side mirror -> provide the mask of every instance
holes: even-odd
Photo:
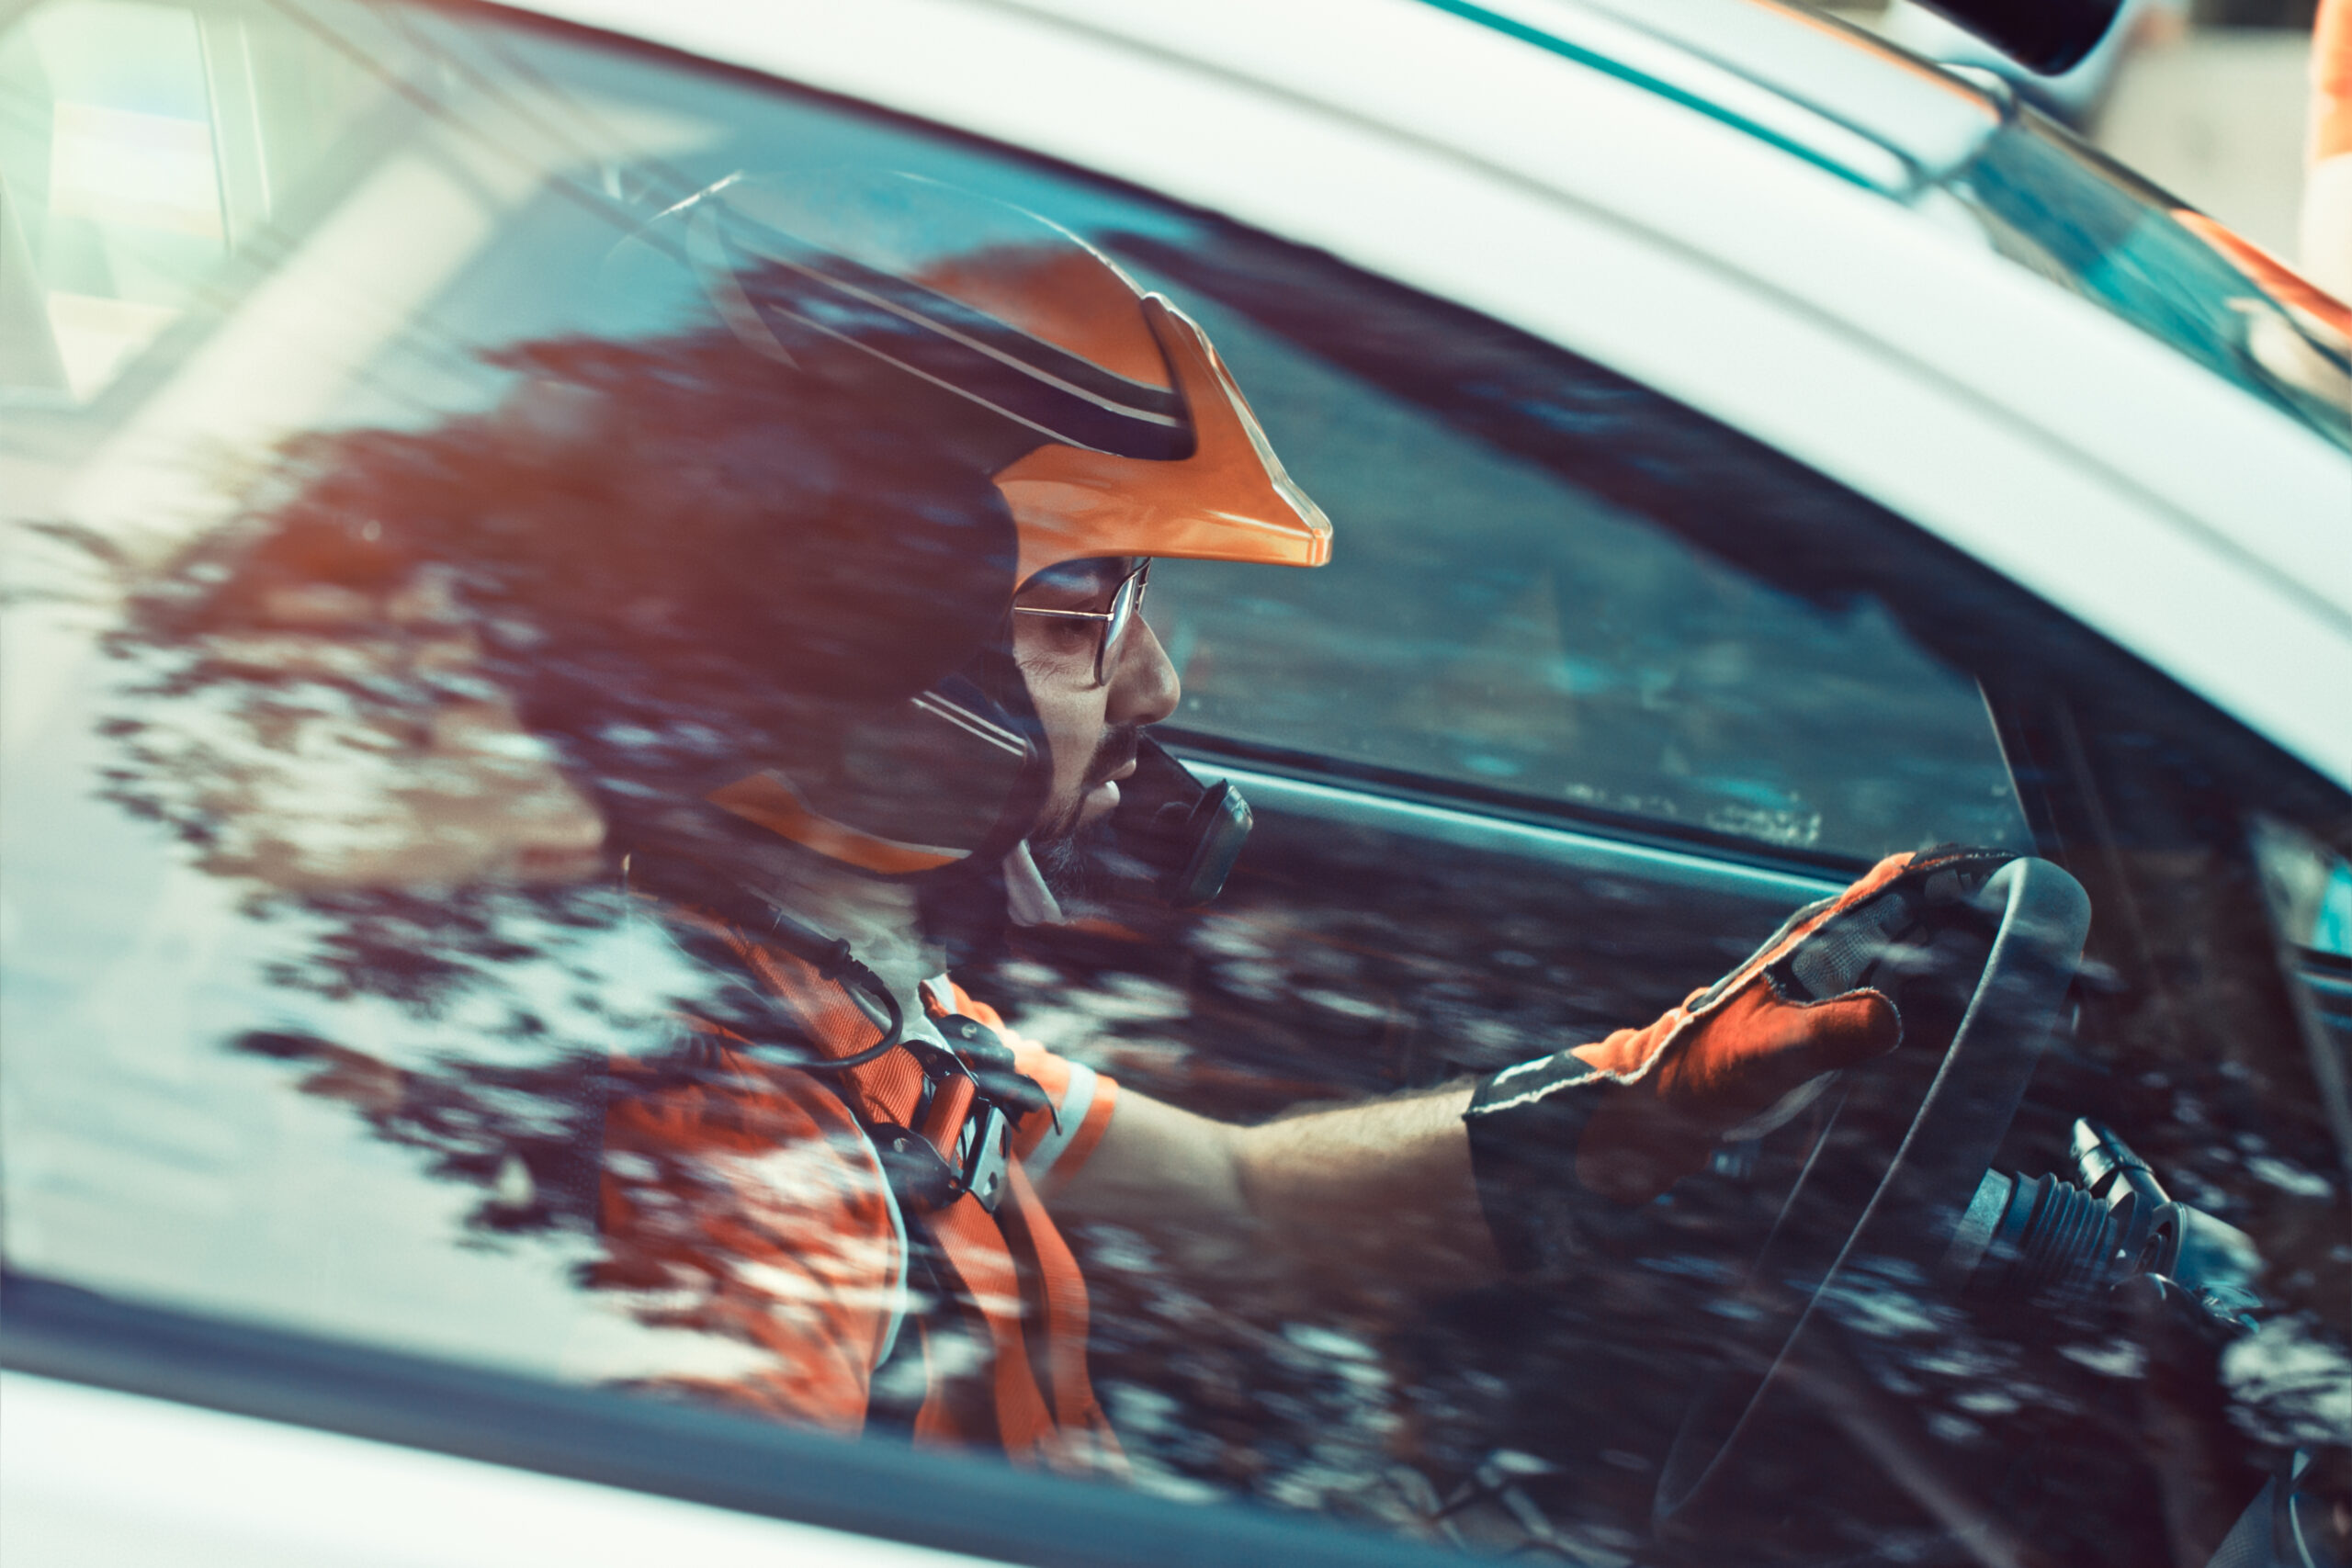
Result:
[[[1982,39],[2020,64],[2044,75],[2059,75],[2080,62],[2108,33],[2122,8],[2125,0],[1919,0],[1923,6]]]

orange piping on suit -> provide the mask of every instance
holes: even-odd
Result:
[[[950,865],[964,858],[959,852],[903,842],[864,832],[816,811],[786,780],[772,771],[762,771],[709,792],[705,798],[730,813],[833,860],[880,874],[905,874]]]

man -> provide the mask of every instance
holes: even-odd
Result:
[[[633,1380],[853,1435],[878,1426],[1070,1470],[1118,1469],[1118,1449],[1088,1376],[1088,1286],[1061,1223],[1102,1217],[1157,1234],[1179,1269],[1329,1302],[1365,1290],[1458,1290],[1507,1270],[1565,1277],[1598,1235],[1707,1162],[1720,1135],[1788,1116],[1824,1077],[1894,1047],[1903,1022],[1865,973],[1941,881],[1984,875],[2000,856],[1895,857],[1659,1021],[1447,1089],[1239,1128],[1161,1104],[1015,1036],[945,974],[951,947],[1058,914],[1056,889],[1112,821],[1125,882],[1204,896],[1233,850],[1230,818],[1144,737],[1179,701],[1177,675],[1139,609],[1155,556],[1315,567],[1329,555],[1331,525],[1289,478],[1201,329],[1070,234],[1027,212],[910,175],[733,178],[668,211],[609,259],[610,330],[510,350],[505,406],[422,432],[344,432],[294,449],[270,510],[228,534],[150,606],[151,629],[228,659],[259,629],[333,602],[339,635],[370,650],[347,702],[413,729],[420,706],[496,694],[595,811],[646,950],[670,955],[671,1021],[584,1077],[575,1116],[597,1253],[587,1280],[640,1322],[740,1352],[724,1365],[637,1367]]]

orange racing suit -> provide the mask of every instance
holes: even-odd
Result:
[[[1074,1471],[1119,1470],[1122,1462],[1086,1370],[1088,1293],[1075,1259],[1039,1197],[1038,1184],[1064,1181],[1092,1154],[1116,1106],[1116,1082],[1004,1030],[1001,1017],[942,977],[923,987],[928,1011],[967,1017],[1001,1033],[1021,1072],[1045,1089],[1055,1111],[1027,1116],[1012,1137],[1008,1188],[992,1214],[968,1191],[928,1213],[908,1213],[894,1197],[866,1129],[876,1124],[914,1125],[925,1081],[905,1050],[842,1072],[819,1073],[765,1059],[720,1029],[695,1024],[694,1072],[616,1059],[605,1103],[599,1218],[605,1251],[594,1282],[637,1294],[640,1319],[729,1337],[761,1352],[755,1371],[724,1379],[668,1378],[659,1385],[852,1437],[865,1429],[878,1368],[922,1369],[914,1441],[1001,1449],[1013,1461]],[[805,963],[732,933],[729,938],[754,978],[796,1013],[818,1052],[838,1059],[878,1041],[876,1027]],[[952,1103],[924,1122],[946,1148],[956,1137]],[[910,1295],[925,1284],[938,1299],[933,1312],[912,1314]],[[910,1288],[910,1256],[927,1264]]]

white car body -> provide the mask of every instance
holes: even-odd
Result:
[[[1996,127],[1998,112],[1977,88],[1772,6],[1490,0],[1489,21],[1418,0],[543,0],[531,11],[876,105],[1044,155],[1216,212],[1493,316],[1634,377],[1866,494],[2027,587],[2345,786],[2352,783],[2352,459],[2342,450],[2157,341],[2004,259],[1934,197],[1911,200],[1919,169],[1949,168]],[[865,1565],[968,1561],[910,1547],[10,1373],[0,1384],[6,1441],[0,1522],[11,1563],[434,1563],[642,1561],[648,1554]],[[1832,115],[1741,68],[1745,28],[1852,73]],[[1633,63],[1775,134],[1771,141],[1573,57],[1581,51]],[[1725,22],[1719,63],[1671,35]]]

